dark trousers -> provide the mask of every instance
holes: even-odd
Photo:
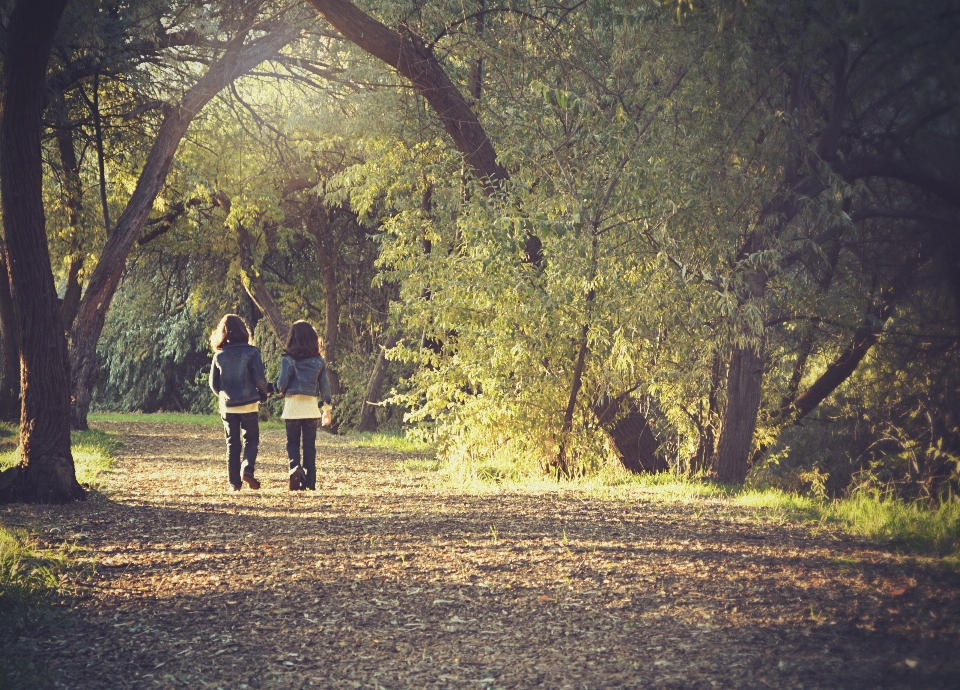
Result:
[[[286,447],[289,463],[289,471],[291,475],[299,468],[303,473],[303,478],[301,482],[301,489],[316,489],[316,438],[319,419],[285,419],[287,443]],[[301,436],[302,438],[302,466],[301,463]]]
[[[228,413],[222,416],[227,446],[227,463],[230,484],[237,488],[241,486],[241,475],[254,475],[259,442],[259,421],[257,412],[241,413]],[[244,461],[241,465],[241,452]]]

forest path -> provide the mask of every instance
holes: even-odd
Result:
[[[773,520],[717,501],[661,502],[639,495],[624,500],[571,491],[471,494],[439,488],[429,474],[398,470],[400,455],[352,447],[347,440],[322,434],[318,440],[322,479],[315,494],[287,492],[282,430],[263,430],[257,473],[264,489],[228,495],[221,430],[184,424],[100,422],[96,426],[118,433],[126,445],[106,491],[81,504],[60,507],[8,506],[6,524],[32,524],[54,538],[73,538],[99,560],[97,575],[70,612],[25,647],[46,660],[55,688],[478,688],[789,688],[958,687],[960,675],[960,591],[946,575],[914,569],[876,545]]]

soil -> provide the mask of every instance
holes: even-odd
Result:
[[[96,560],[97,568],[57,620],[20,645],[24,654],[46,661],[49,688],[478,688],[905,688],[960,688],[960,588],[955,577],[896,554],[893,549],[714,501],[666,502],[639,495],[626,499],[603,498],[580,491],[469,493],[442,487],[429,472],[406,471],[400,454],[353,447],[343,438],[320,434],[318,459],[322,472],[317,492],[288,492],[282,430],[263,430],[257,473],[264,488],[228,494],[222,433],[217,428],[145,422],[101,422],[97,426],[122,436],[121,458],[104,491],[69,506],[6,506],[0,513],[5,525],[29,525],[50,542],[74,541]]]

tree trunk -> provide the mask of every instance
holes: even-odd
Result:
[[[716,442],[716,422],[718,418],[718,410],[717,393],[720,385],[722,364],[720,352],[716,351],[713,356],[711,371],[710,389],[708,394],[707,411],[700,423],[700,437],[698,445],[689,469],[691,474],[698,474],[709,469],[710,465],[714,458]]]
[[[746,478],[748,460],[751,455],[753,439],[762,392],[763,368],[763,343],[758,347],[734,347],[729,361],[726,394],[726,401],[715,467],[718,481],[728,484],[742,484]]]
[[[378,427],[376,416],[376,404],[380,399],[381,389],[388,369],[389,361],[386,357],[386,351],[396,346],[399,339],[399,335],[391,335],[387,339],[380,351],[375,365],[368,382],[364,404],[361,414],[360,422],[356,430],[360,432],[375,432]]]
[[[431,106],[471,170],[483,183],[488,194],[494,192],[498,182],[508,179],[508,172],[498,163],[495,150],[481,123],[458,88],[454,85],[433,54],[412,33],[406,38],[374,19],[347,0],[308,0],[318,13],[349,41],[397,70]],[[525,241],[525,252],[529,263],[538,266],[542,265],[542,242],[537,236],[528,235]]]
[[[82,209],[82,188],[72,129],[62,117],[56,134],[64,182],[63,187],[63,203],[67,213],[67,219],[70,230],[70,250],[65,292],[61,308],[61,314],[64,331],[70,331],[78,308],[82,290],[78,275],[82,269],[84,261],[81,249],[81,236],[80,217]]]
[[[20,405],[19,330],[16,319],[16,315],[11,295],[5,245],[0,241],[0,338],[2,338],[2,365],[0,365],[0,420],[13,423],[20,420]]]
[[[289,332],[289,325],[284,318],[253,261],[253,241],[251,235],[242,224],[238,223],[237,228],[238,242],[240,253],[240,277],[244,288],[251,299],[267,320],[282,349],[285,345],[287,336]]]
[[[605,429],[616,448],[622,464],[629,471],[633,473],[669,471],[669,467],[665,460],[655,454],[658,444],[647,419],[635,401],[628,395],[622,395],[617,397],[605,396],[593,404],[593,411],[600,425]]]
[[[325,210],[319,203],[308,219],[310,232],[314,239],[314,247],[320,267],[324,285],[325,311],[324,338],[324,352],[332,394],[337,395],[342,393],[339,377],[337,373],[337,346],[339,338],[339,310],[337,265],[339,256],[339,249]]]
[[[64,502],[84,498],[84,491],[76,479],[71,449],[69,417],[70,385],[67,350],[48,250],[42,195],[41,130],[45,72],[51,46],[66,0],[18,0],[9,21],[5,57],[2,120],[0,124],[0,185],[8,258],[8,268],[12,299],[20,332],[21,398],[19,465],[0,474],[0,496],[4,500],[21,500],[37,502]]]
[[[99,375],[96,347],[106,319],[106,315],[123,273],[127,256],[137,239],[170,168],[176,151],[191,122],[201,110],[220,90],[264,60],[274,55],[300,33],[290,27],[282,26],[264,37],[243,47],[244,32],[230,41],[224,54],[184,95],[179,105],[168,109],[129,202],[118,220],[103,250],[99,261],[88,282],[71,335],[71,356],[74,403],[71,411],[74,428],[85,429],[93,388]]]

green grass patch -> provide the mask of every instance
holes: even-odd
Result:
[[[849,531],[878,541],[904,545],[916,550],[937,553],[953,561],[960,561],[960,502],[948,501],[934,508],[921,501],[905,501],[894,496],[861,492],[850,497],[823,504],[821,511],[825,520],[839,523]]]
[[[434,451],[432,446],[418,438],[401,433],[383,432],[369,433],[368,432],[349,434],[350,445],[357,448],[368,448],[388,451],[395,453],[404,453],[433,455]]]
[[[113,422],[173,423],[222,428],[222,422],[220,416],[215,414],[167,413],[111,413],[91,413],[87,419],[92,422],[100,421]],[[260,428],[277,429],[284,428],[284,421],[278,417],[273,417],[266,421],[260,421]]]
[[[71,432],[71,445],[77,479],[84,486],[95,489],[101,488],[106,474],[113,470],[114,454],[120,445],[116,437],[106,432],[98,430]],[[16,465],[18,461],[16,445],[8,446],[0,450],[0,471]]]
[[[699,478],[690,478],[666,473],[632,475],[616,465],[608,465],[593,475],[562,481],[546,476],[528,463],[509,462],[499,458],[487,458],[470,463],[438,462],[437,483],[464,491],[481,493],[502,491],[580,493],[606,499],[659,501],[675,503],[723,505],[754,512],[766,519],[800,521],[835,528],[882,543],[906,547],[912,551],[934,555],[941,568],[960,571],[960,502],[949,500],[934,508],[921,501],[905,501],[890,495],[860,492],[844,498],[832,500],[774,488],[726,486]]]
[[[24,529],[10,529],[0,525],[0,687],[22,689],[42,687],[45,681],[44,671],[27,658],[14,654],[14,647],[22,634],[36,628],[52,615],[51,603],[70,592],[74,582],[87,566],[80,562],[76,549],[68,543],[45,548]],[[71,442],[77,480],[88,488],[100,489],[107,473],[113,470],[114,455],[120,444],[115,436],[100,430],[72,432]],[[0,453],[0,470],[17,464],[16,429],[8,425],[0,425],[0,440],[14,439],[12,444],[4,444]]]
[[[0,526],[0,687],[16,690],[29,690],[47,686],[47,675],[44,661],[16,654],[16,648],[21,636],[48,622],[53,616],[53,604],[57,599],[72,592],[75,580],[85,571],[86,566],[75,557],[74,548],[66,543],[53,548],[44,548],[23,529],[9,530]]]

